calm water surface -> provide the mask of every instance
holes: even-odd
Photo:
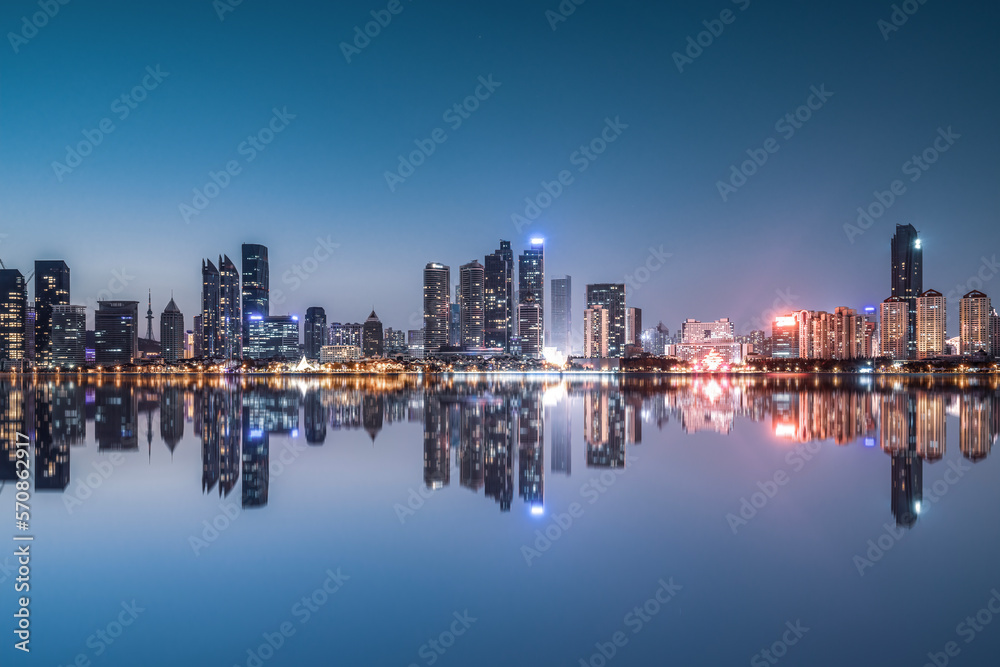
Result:
[[[991,449],[1000,431],[1000,397],[996,379],[790,377],[604,379],[444,378],[196,380],[0,380],[0,502],[6,522],[0,574],[4,605],[3,664],[54,665],[570,665],[927,665],[997,665],[1000,652],[1000,469]],[[33,450],[30,656],[14,650],[14,445],[17,431],[30,434]]]

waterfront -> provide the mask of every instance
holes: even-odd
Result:
[[[792,664],[922,664],[955,641],[963,664],[985,664],[1000,646],[1000,628],[974,620],[1000,586],[994,555],[1000,540],[989,514],[1000,502],[1000,472],[991,450],[1000,430],[1000,397],[997,377],[627,375],[584,378],[400,375],[380,377],[21,377],[0,380],[1,477],[12,481],[15,432],[27,433],[33,443],[33,650],[26,664],[71,664],[81,655],[96,665],[221,665],[392,664],[409,665],[608,664],[767,664],[764,649]],[[0,494],[12,505],[12,482]]]

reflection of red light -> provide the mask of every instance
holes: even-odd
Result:
[[[793,424],[785,423],[780,423],[775,425],[775,433],[776,437],[789,438],[795,437],[796,429]]]

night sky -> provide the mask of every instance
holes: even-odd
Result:
[[[912,223],[922,232],[925,286],[949,294],[949,335],[957,335],[957,295],[976,287],[1000,301],[998,212],[1000,43],[994,38],[1000,10],[994,3],[908,0],[905,24],[889,2],[767,2],[756,0],[663,3],[589,0],[562,17],[557,0],[491,3],[426,0],[314,2],[217,1],[137,2],[69,1],[37,31],[22,20],[41,11],[36,1],[8,0],[0,11],[0,260],[28,275],[35,259],[64,258],[72,269],[72,302],[92,305],[98,294],[145,301],[150,288],[157,316],[173,291],[188,328],[200,308],[200,259],[226,253],[238,263],[242,241],[269,245],[272,289],[284,295],[272,314],[324,306],[330,321],[363,321],[373,306],[387,327],[419,327],[422,269],[428,260],[448,263],[457,282],[458,267],[510,240],[518,254],[534,235],[546,238],[546,277],[573,276],[575,326],[581,328],[585,283],[633,281],[628,304],[643,308],[645,325],[731,316],[742,333],[777,302],[782,310],[871,305],[889,296],[889,244],[895,224]],[[898,179],[896,200],[866,229],[844,230]],[[417,142],[435,149],[403,182],[386,177]],[[513,221],[564,170],[562,189],[527,225]],[[372,21],[371,11],[392,21],[357,49],[355,27]],[[755,156],[768,159],[733,190],[732,168]],[[200,203],[193,192],[211,182],[210,172],[228,184]],[[576,152],[603,134],[613,139],[600,155]],[[259,150],[246,141],[271,123],[277,131]],[[464,117],[450,109],[478,91],[481,97]],[[911,163],[939,138],[932,165]],[[659,254],[671,254],[656,271],[635,271]],[[780,119],[811,102],[805,122]],[[82,142],[87,155],[77,162],[66,151]]]

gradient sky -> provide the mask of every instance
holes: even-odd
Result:
[[[72,302],[90,304],[122,268],[129,279],[114,296],[144,301],[150,288],[158,315],[172,290],[189,326],[200,307],[200,259],[227,253],[237,262],[242,241],[269,245],[273,286],[287,296],[272,312],[302,313],[310,305],[324,306],[331,321],[363,321],[373,305],[387,327],[414,328],[420,322],[422,265],[431,260],[458,266],[493,250],[504,237],[520,252],[534,234],[547,238],[547,278],[572,274],[578,329],[587,282],[621,282],[661,247],[673,256],[628,298],[649,325],[661,319],[675,329],[684,318],[732,317],[741,329],[783,297],[789,308],[823,309],[874,303],[889,295],[889,242],[895,223],[913,223],[925,241],[924,287],[959,293],[1000,248],[998,220],[1000,48],[994,34],[1000,11],[994,4],[927,2],[886,40],[877,23],[892,14],[891,2],[800,3],[753,0],[668,3],[590,0],[553,29],[544,12],[558,8],[557,1],[489,3],[402,1],[403,10],[348,64],[340,48],[386,1],[243,3],[221,18],[209,0],[162,3],[71,1],[25,42],[10,37],[39,6],[27,0],[10,0],[0,10],[0,259],[27,274],[34,259],[65,258],[72,270]],[[393,193],[383,174],[439,127],[449,138]],[[907,190],[866,233],[849,241],[843,227],[897,178]],[[510,218],[565,168],[575,179],[534,223],[518,231]],[[772,136],[780,149],[724,203],[716,184]],[[178,208],[232,159],[243,171],[187,224]],[[52,167],[106,117],[116,128],[61,182]],[[238,146],[283,107],[297,117],[251,163]],[[961,136],[916,183],[901,171],[905,162],[933,144],[939,127]],[[672,57],[726,8],[735,19],[680,73]],[[775,121],[806,102],[812,86],[824,86],[833,96],[789,139],[776,130]],[[491,75],[502,85],[456,130],[442,113],[476,90],[478,77]],[[599,135],[608,117],[629,126],[582,174],[570,154]],[[122,121],[111,105],[158,65],[169,75]],[[317,249],[317,237],[340,245],[296,290],[289,272]],[[980,287],[1000,300],[1000,274]],[[949,335],[957,333],[957,301],[951,301]]]

